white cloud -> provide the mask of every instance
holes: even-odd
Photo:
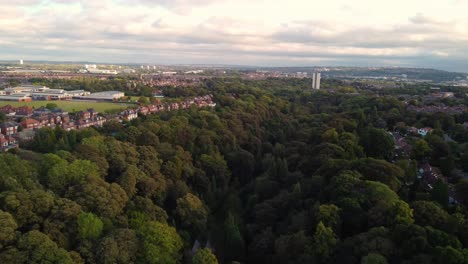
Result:
[[[362,65],[368,63],[424,66],[428,61],[441,63],[436,67],[451,68],[452,63],[464,71],[468,71],[468,64],[459,61],[468,59],[468,17],[464,14],[468,8],[468,1],[444,1],[402,0],[386,1],[356,0],[352,2],[341,0],[320,1],[298,0],[104,0],[97,1],[39,0],[26,0],[14,1],[0,0],[0,10],[10,10],[0,15],[0,31],[1,37],[0,58],[11,59],[18,57],[42,59],[61,59],[111,61],[120,62],[205,63],[280,65],[304,65],[309,63]]]

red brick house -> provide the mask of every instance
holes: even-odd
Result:
[[[17,148],[18,146],[16,139],[11,136],[6,136],[2,134],[0,134],[0,151],[8,151],[8,150],[13,148]]]
[[[1,124],[0,125],[0,132],[4,135],[8,135],[6,136],[12,135],[17,133],[18,128],[19,124],[15,122],[5,122]]]
[[[19,116],[31,116],[33,113],[33,109],[31,107],[25,106],[21,106],[23,107],[18,107],[16,110],[16,115]]]
[[[31,118],[28,118],[26,119],[20,123],[23,128],[28,129],[36,129],[41,128],[43,127],[40,122],[36,120]]]
[[[6,105],[2,107],[0,107],[0,112],[5,114],[7,116],[14,116],[16,113],[16,108],[10,105]]]

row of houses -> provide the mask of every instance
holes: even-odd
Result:
[[[170,111],[182,109],[187,109],[194,105],[198,107],[212,107],[216,106],[212,99],[212,95],[206,95],[204,96],[200,96],[182,101],[182,102],[163,103],[157,104],[153,104],[142,106],[140,106],[136,109],[128,109],[120,113],[121,118],[126,121],[130,121],[138,117],[138,114],[144,115],[151,114],[163,111]]]
[[[210,106],[212,107],[216,105],[212,100],[212,96],[208,95],[185,100],[179,103],[171,103],[142,106],[135,109],[128,109],[115,116],[103,116],[93,109],[78,112],[71,114],[60,109],[56,109],[50,110],[43,107],[34,110],[27,107],[16,108],[9,106],[0,108],[0,112],[9,112],[9,121],[0,124],[0,151],[6,151],[12,148],[18,147],[18,141],[19,143],[33,139],[35,134],[35,130],[46,127],[54,128],[55,127],[60,127],[67,131],[92,127],[102,127],[104,123],[110,120],[125,121],[130,121],[138,117],[139,114],[144,115],[165,111],[185,109],[193,105],[199,107]],[[21,111],[25,112],[22,114],[17,114]]]
[[[443,113],[450,114],[454,115],[461,114],[464,112],[468,111],[468,108],[462,105],[456,106],[435,105],[419,106],[408,105],[407,110],[419,113]]]

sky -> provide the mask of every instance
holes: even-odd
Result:
[[[97,0],[72,1],[68,0],[0,0],[0,60],[25,60],[80,61],[120,63],[177,64],[218,64],[268,66],[393,66],[435,68],[468,73],[468,0],[321,0]]]

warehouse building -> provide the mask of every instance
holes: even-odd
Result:
[[[73,99],[81,100],[85,100],[104,101],[115,101],[125,96],[126,95],[122,92],[118,91],[106,91],[102,92],[92,93],[91,94],[83,96],[74,96]]]

